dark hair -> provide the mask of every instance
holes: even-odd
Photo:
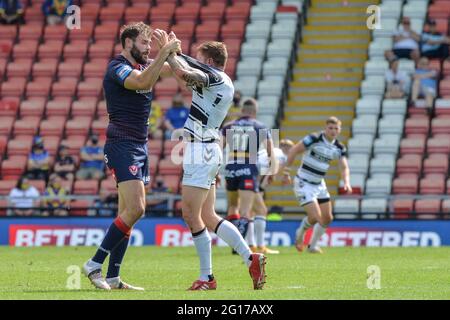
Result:
[[[225,44],[222,42],[213,41],[209,41],[201,44],[197,49],[199,51],[207,58],[211,58],[217,66],[222,67],[224,67],[227,61],[228,57],[227,49]]]
[[[126,25],[123,26],[120,30],[120,37],[121,43],[123,48],[125,48],[125,42],[126,38],[131,38],[134,42],[138,36],[142,35],[147,38],[151,38],[152,29],[151,27],[147,25],[143,22],[136,22],[138,23],[133,23]]]
[[[28,180],[28,177],[24,176],[21,176],[17,182],[16,187],[18,189],[22,189],[23,182],[24,180]]]

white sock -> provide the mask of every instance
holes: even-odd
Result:
[[[238,230],[233,224],[226,220],[222,220],[216,228],[216,232],[217,236],[227,243],[231,247],[238,253],[247,265],[250,266],[251,262],[249,259],[251,255],[251,252],[249,247]]]
[[[205,281],[209,281],[209,275],[212,275],[212,262],[211,237],[209,233],[206,228],[201,232],[201,233],[193,237],[193,241],[195,245],[200,261],[200,280]]]
[[[87,263],[87,267],[93,270],[100,269],[102,269],[102,264],[95,262],[90,259]]]
[[[313,234],[310,243],[310,247],[312,248],[316,248],[317,244],[317,243],[321,237],[326,231],[327,226],[323,226],[318,223],[316,223],[313,229]]]
[[[247,242],[249,246],[255,246],[255,226],[254,221],[253,219],[249,219],[248,222],[248,227],[246,237]]]
[[[256,244],[258,247],[262,247],[265,245],[264,240],[265,233],[266,227],[266,217],[264,216],[256,216],[255,219],[255,223],[254,221],[256,240]]]
[[[299,228],[297,229],[296,234],[296,242],[299,243],[303,244],[304,240],[304,236],[306,231],[311,227],[311,225],[308,221],[308,219],[306,216],[302,221],[302,222]]]

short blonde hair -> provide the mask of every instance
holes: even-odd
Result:
[[[330,117],[326,120],[326,125],[330,124],[334,124],[340,126],[342,125],[341,119],[340,121],[337,117],[333,116],[332,116]]]
[[[280,147],[284,147],[284,146],[288,147],[292,147],[294,146],[294,142],[292,140],[288,139],[283,139],[281,140],[280,141]]]
[[[225,67],[228,57],[228,55],[226,46],[223,42],[211,41],[206,41],[208,42],[204,42],[197,47],[197,50],[201,52],[206,58],[211,58],[217,66],[221,67]]]

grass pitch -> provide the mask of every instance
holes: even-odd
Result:
[[[239,257],[231,255],[229,248],[213,248],[214,273],[218,282],[217,291],[199,292],[189,292],[185,289],[198,277],[198,260],[194,248],[130,247],[122,267],[121,277],[129,283],[145,287],[146,292],[125,292],[121,291],[105,292],[93,288],[87,279],[81,274],[81,287],[78,291],[66,289],[68,278],[67,268],[71,265],[81,266],[94,252],[96,248],[82,247],[46,247],[24,248],[0,247],[0,299],[167,299],[223,299],[227,300],[248,299],[450,299],[450,248],[325,248],[325,254],[319,255],[304,253],[300,255],[292,248],[280,248],[281,254],[268,257],[267,270],[268,277],[266,287],[261,291],[254,291],[247,269]],[[367,289],[367,269],[371,264],[380,267],[381,289]]]

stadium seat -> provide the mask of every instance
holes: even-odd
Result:
[[[79,83],[77,87],[78,93],[77,92],[78,98],[85,97],[99,97],[102,91],[102,78],[88,78],[83,81]]]
[[[25,170],[27,161],[28,155],[16,155],[9,157],[9,159],[3,160],[1,164],[1,174],[4,180],[6,176],[14,176],[18,178],[22,175]],[[16,179],[9,179],[12,180],[18,180]],[[9,193],[10,189],[8,192]]]
[[[17,26],[15,25],[0,25],[0,40],[15,40],[17,33]]]
[[[41,118],[40,116],[28,116],[15,121],[14,126],[14,135],[30,135],[34,136],[37,132]]]
[[[113,52],[114,45],[114,41],[100,40],[102,41],[97,41],[97,42],[90,45],[88,50],[89,56],[90,57],[92,63],[92,59],[104,59],[108,60],[111,56]]]
[[[66,117],[57,116],[53,116],[41,121],[40,128],[39,132],[41,136],[62,136],[66,119],[64,118]]]
[[[79,199],[75,200],[70,201],[70,208],[69,215],[72,216],[87,216],[88,214],[88,208],[92,207],[92,201],[88,200]]]
[[[65,45],[63,50],[64,58],[66,59],[71,58],[84,59],[86,55],[88,48],[88,41],[86,40],[74,40],[70,42],[71,43]]]
[[[182,6],[178,6],[175,10],[175,19],[177,23],[181,23],[197,21],[200,11],[200,7],[201,7],[200,3],[183,3],[183,5]]]
[[[84,64],[83,71],[83,75],[84,77],[93,78],[99,78],[104,76],[106,68],[108,64],[108,59],[91,59],[91,61]]]
[[[413,213],[414,207],[414,200],[412,199],[396,199],[391,202],[391,205],[394,213],[394,217],[397,219],[402,219],[407,218]]]
[[[32,67],[32,73],[33,77],[53,77],[56,72],[58,63],[57,59],[47,57],[46,59],[39,62],[34,63]],[[62,43],[61,46],[62,48]]]
[[[155,140],[153,139],[148,141],[148,151],[150,155],[156,155],[159,157],[161,154],[163,150],[163,141],[161,140]]]
[[[9,136],[12,130],[15,117],[3,116],[1,117],[0,118],[0,135],[3,136]]]
[[[13,46],[13,53],[14,59],[33,59],[35,56],[37,52],[38,46],[38,41],[36,40],[24,40],[19,43]]]
[[[27,24],[23,25],[20,25],[19,30],[19,42],[21,42],[25,40],[37,40],[39,41],[42,35],[43,31],[43,25],[35,24]]]
[[[415,177],[412,175],[408,177],[405,177],[401,176],[396,178],[393,182],[393,186],[392,193],[395,194],[416,194],[418,190],[418,185],[419,185],[417,177]]]
[[[96,134],[100,136],[106,135],[106,131],[108,126],[109,121],[107,116],[103,116],[98,119],[93,121],[91,127],[92,133]]]
[[[106,7],[102,7],[100,10],[100,14],[99,18],[102,23],[104,22],[115,21],[120,21],[122,18],[124,14],[124,7],[120,6],[108,6]]]
[[[72,103],[71,112],[72,116],[88,116],[92,118],[94,116],[96,109],[96,103],[97,103],[96,99],[85,99],[81,100],[77,100]]]
[[[69,97],[58,97],[53,100],[49,100],[47,103],[46,108],[46,115],[49,116],[62,116],[66,117],[69,113],[70,112],[71,100]]]
[[[445,213],[450,213],[450,199],[447,199],[442,201],[442,212]]]
[[[184,146],[180,141],[176,141],[166,140],[164,142],[163,148],[164,147],[163,152],[164,156],[169,156],[171,155],[174,148],[176,148],[177,149],[173,152],[178,152],[176,151],[182,152],[182,150]]]
[[[51,156],[55,157],[59,146],[60,145],[61,137],[57,136],[43,136],[44,146],[45,149],[49,152],[50,156]]]
[[[432,121],[431,130],[433,135],[440,133],[446,134],[450,134],[450,116],[440,116],[432,119]]]
[[[428,158],[424,160],[423,169],[424,173],[447,173],[449,168],[449,164],[448,155],[446,154],[431,154]]]
[[[362,218],[365,219],[375,219],[379,216],[378,215],[386,213],[387,209],[387,201],[386,199],[376,198],[366,198],[368,199],[363,199],[361,202],[361,206]]]
[[[61,141],[61,145],[65,145],[68,149],[68,153],[73,156],[78,156],[80,153],[80,149],[85,145],[86,139],[86,135],[82,135],[82,136],[77,135],[75,136],[69,136],[65,139]]]
[[[15,98],[6,98],[6,97],[1,100],[0,101],[0,116],[4,117],[15,116],[16,116],[17,112],[19,108],[19,99]]]
[[[52,78],[50,77],[38,77],[40,78],[35,78],[34,80],[27,83],[26,90],[26,94],[27,98],[36,97],[41,97],[45,98],[49,96],[51,90],[52,82]],[[54,65],[55,70],[56,69],[56,65]]]
[[[220,27],[220,22],[218,21],[212,20],[214,21],[209,21],[205,23],[200,24],[195,27],[195,33],[196,41],[199,42],[206,41],[212,39],[216,39],[219,37]]]
[[[406,154],[401,156],[402,157],[397,160],[397,172],[398,174],[407,173],[413,173],[417,174],[421,171],[422,165],[422,155],[420,154]]]
[[[150,8],[150,3],[142,3],[137,6],[127,7],[125,11],[125,15],[124,17],[125,23],[127,23],[135,21],[146,21],[149,14]]]
[[[74,194],[79,195],[94,195],[98,193],[98,187],[99,183],[98,180],[76,180],[74,183]]]
[[[347,199],[344,197],[335,200],[334,205],[333,212],[337,214],[343,213],[347,214],[350,213],[355,213],[353,214],[359,213],[359,200],[357,199]]]
[[[12,189],[16,187],[17,181],[11,180],[0,180],[0,195],[4,196],[9,194]]]
[[[172,96],[176,94],[179,90],[179,87],[178,82],[175,78],[169,77],[171,78],[165,78],[158,82],[155,86],[154,90],[156,95],[160,96],[161,95],[168,96]]]
[[[221,27],[221,35],[222,39],[235,39],[242,40],[244,36],[245,32],[245,22],[243,21],[231,21],[233,22],[229,22]]]
[[[109,179],[105,179],[101,180],[100,185],[100,190],[107,190],[109,194],[116,194],[118,193],[116,181],[112,178],[107,178]]]
[[[175,3],[162,3],[155,6],[157,7],[152,7],[150,13],[150,20],[153,26],[153,22],[160,22],[158,21],[168,22],[172,20],[175,12],[175,7],[176,7]]]
[[[23,78],[28,77],[31,71],[32,61],[31,59],[15,59],[15,61],[7,64],[7,76],[10,78],[25,77]]]
[[[64,25],[47,25],[44,30],[44,36],[43,36],[46,42],[46,43],[50,40],[55,40],[63,42],[65,41],[68,31],[67,27]],[[84,15],[84,10],[83,13]]]
[[[415,201],[415,211],[417,215],[417,218],[422,219],[433,219],[437,218],[436,214],[440,212],[441,202],[441,200],[437,199],[421,199]],[[429,215],[426,214],[431,214]]]
[[[443,176],[439,176],[433,175],[435,176],[428,176],[420,180],[420,194],[443,194],[445,190],[445,180]]]
[[[72,58],[70,59],[65,60],[67,61],[61,62],[58,66],[58,77],[69,77],[80,78],[82,71],[83,64],[83,60],[81,59],[76,59]]]
[[[16,136],[15,138],[8,141],[8,147],[7,145],[8,152],[8,156],[14,156],[19,155],[28,156],[31,150],[32,143],[33,137],[30,135],[19,135],[21,136]]]
[[[406,134],[417,133],[422,133],[427,134],[429,130],[430,124],[429,120],[427,116],[423,117],[416,118],[418,117],[416,117],[407,119],[405,125],[405,132]]]
[[[72,136],[76,135],[81,136],[87,136],[90,126],[92,122],[92,117],[86,116],[78,116],[71,119],[66,122],[65,130],[65,134],[68,136]]]
[[[392,179],[391,175],[387,174],[378,174],[373,176],[367,180],[365,190],[366,190],[366,194],[371,195],[375,195],[390,194],[391,192]]]
[[[176,34],[178,38],[183,40],[184,39],[189,40],[193,37],[195,28],[195,23],[191,21],[183,21],[182,23],[178,23],[171,26],[171,31],[172,31]]]
[[[414,137],[409,137],[402,139],[401,143],[400,144],[400,153],[401,155],[406,154],[422,154],[425,150],[425,143],[426,139],[425,136],[416,136]]]
[[[116,20],[115,22],[106,21],[105,23],[101,25],[97,25],[94,30],[94,37],[96,42],[102,40],[108,40],[112,41],[115,40],[118,34],[119,29],[119,25]]]
[[[158,170],[159,174],[166,175],[180,175],[183,167],[178,164],[173,163],[169,156],[167,158],[160,161],[158,165]]]
[[[436,153],[449,154],[450,152],[450,134],[444,135],[440,134],[428,139],[427,144],[427,153],[429,154]]]
[[[93,33],[94,29],[94,21],[87,21],[88,17],[89,11],[86,11],[85,6],[83,6],[83,18],[81,24],[81,28],[79,29],[74,29],[70,30],[69,35],[70,42],[83,40],[86,41],[90,39]]]

